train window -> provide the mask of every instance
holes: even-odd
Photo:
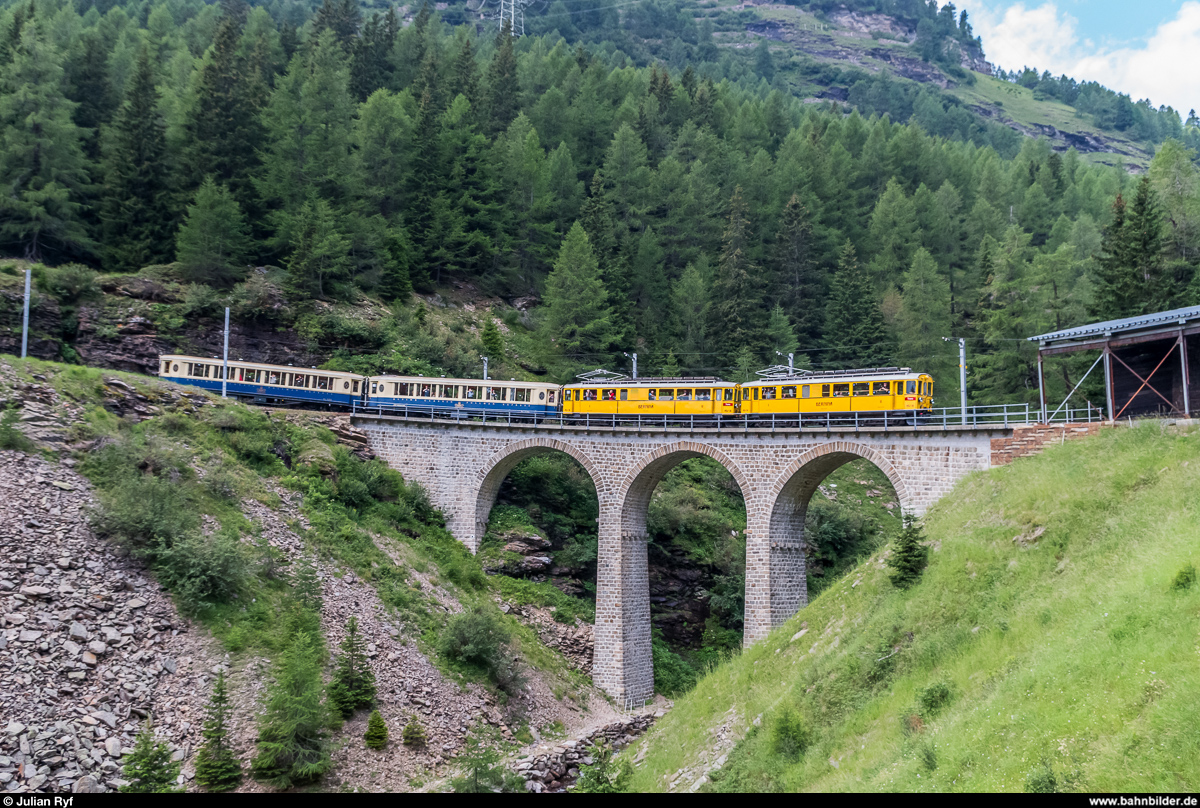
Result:
[[[571,394],[572,391],[568,389],[563,389],[563,401],[566,402],[573,400]]]
[[[481,398],[481,388],[473,386],[464,388],[465,399],[476,400]]]
[[[628,390],[623,388],[620,392],[620,401],[628,401]]]
[[[695,401],[711,401],[711,395],[712,391],[707,389],[697,389],[695,392]]]
[[[925,396],[932,396],[932,382],[924,382],[925,390]]]
[[[656,393],[655,389],[649,389],[647,392],[649,401],[657,401]]]
[[[678,389],[677,392],[677,401],[692,401],[692,391],[688,389]]]
[[[555,404],[556,391],[550,390],[548,393],[548,404],[552,405]]]
[[[872,395],[883,396],[890,395],[891,386],[889,382],[885,381],[883,382],[876,382],[872,383]]]
[[[787,399],[796,399],[797,390],[796,386],[784,386],[782,389],[782,398]]]
[[[867,382],[858,382],[852,384],[852,394],[855,396],[865,396],[870,394],[870,384]]]
[[[775,387],[762,387],[762,400],[775,400],[777,391]]]
[[[724,395],[723,397],[724,401],[733,401],[734,388],[725,388],[724,391]]]
[[[755,387],[754,389],[753,387],[753,399],[758,401],[759,397],[759,388]]]
[[[810,385],[802,385],[801,388],[801,397],[806,399],[810,397]]]
[[[831,393],[831,386],[828,384],[823,384],[821,390],[821,397],[830,397]]]
[[[914,381],[910,380],[906,382],[906,395],[914,395],[916,392],[916,382]]]
[[[658,391],[659,401],[672,401],[674,397],[674,389],[659,389]]]
[[[615,389],[609,389],[604,391],[604,400],[609,401],[616,401],[616,396],[617,394]]]
[[[841,384],[836,384],[832,385],[833,391],[832,393],[834,397],[848,397],[850,394],[850,384],[846,383]]]
[[[458,398],[459,394],[459,385],[443,385],[443,398]]]
[[[329,378],[327,377],[316,377],[316,383],[317,389],[325,390],[328,389],[329,385],[328,386]]]

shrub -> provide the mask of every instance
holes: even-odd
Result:
[[[951,701],[953,694],[949,682],[939,681],[919,691],[917,699],[923,715],[932,717],[942,710]]]
[[[1181,591],[1189,589],[1195,584],[1197,577],[1197,570],[1193,563],[1187,563],[1178,571],[1171,585],[1172,590]]]
[[[522,678],[515,664],[509,658],[508,647],[509,633],[493,611],[474,606],[450,619],[440,641],[439,649],[447,658],[483,673],[504,692],[513,694],[522,682]]]
[[[1057,779],[1049,761],[1043,758],[1038,766],[1029,772],[1025,781],[1025,792],[1030,793],[1056,793],[1058,789]]]
[[[386,724],[380,712],[376,709],[371,712],[368,723],[368,727],[364,736],[365,744],[368,748],[375,749],[381,749],[388,743],[388,732]]]
[[[685,693],[694,687],[699,677],[697,671],[685,660],[670,649],[666,642],[655,636],[652,640],[652,656],[655,687],[656,691],[668,697],[674,697]]]
[[[921,543],[924,537],[923,532],[912,516],[906,516],[904,527],[896,541],[893,551],[887,562],[892,571],[889,577],[895,587],[903,589],[909,588],[919,581],[928,562],[928,548]]]
[[[221,298],[216,289],[205,284],[193,283],[184,287],[182,300],[179,307],[180,313],[187,317],[215,316],[221,313],[223,308]]]
[[[452,780],[451,784],[455,793],[504,793],[523,792],[524,779],[510,771],[503,764],[499,764],[500,756],[495,747],[497,738],[493,729],[491,732],[476,734],[468,743],[466,749],[459,759],[463,764],[464,776]]]
[[[299,632],[281,660],[275,681],[268,686],[265,709],[261,719],[257,748],[258,752],[252,764],[252,770],[255,777],[281,789],[317,781],[332,766],[326,742],[329,718],[326,706],[322,699],[319,641],[309,632]]]
[[[229,744],[227,723],[229,707],[224,671],[220,671],[207,710],[208,714],[201,732],[205,740],[196,757],[195,778],[197,783],[208,791],[215,792],[229,791],[237,786],[242,778],[241,764]]]
[[[0,450],[10,450],[30,453],[37,448],[32,440],[18,429],[15,425],[19,416],[17,408],[7,407],[0,418]]]
[[[293,580],[293,594],[305,608],[314,611],[319,611],[323,602],[322,586],[317,576],[316,569],[308,559],[301,559]]]
[[[809,733],[800,714],[793,704],[785,704],[775,715],[771,724],[770,745],[773,752],[790,760],[796,760],[804,753],[810,742]]]
[[[402,741],[404,745],[414,748],[424,748],[426,744],[426,734],[415,713],[410,718],[408,722],[404,727],[402,733]]]
[[[240,543],[236,538],[224,532],[219,532],[208,537],[189,534],[168,545],[163,544],[152,555],[152,562],[164,584],[177,594],[183,611],[193,614],[206,605],[228,601],[240,590],[247,577],[247,559]]]
[[[180,762],[171,760],[171,752],[165,742],[156,741],[149,720],[139,733],[133,750],[125,760],[121,776],[128,782],[119,788],[120,793],[181,793],[182,789],[175,787],[180,770]]]
[[[330,703],[346,718],[350,717],[357,708],[370,706],[374,701],[376,692],[375,677],[367,659],[365,644],[359,630],[357,617],[351,616],[347,625],[347,634],[341,645],[341,654],[337,663],[337,668],[328,690]],[[372,723],[378,714],[376,710],[371,717]],[[386,743],[386,728],[383,736]]]
[[[64,302],[72,303],[96,297],[100,292],[95,271],[80,264],[72,263],[57,267],[46,267],[41,274],[39,285],[45,292]]]
[[[606,744],[601,744],[594,747],[591,752],[594,764],[581,766],[579,777],[572,793],[620,793],[626,791],[633,772],[628,759],[623,758],[614,766],[612,762],[613,750]]]

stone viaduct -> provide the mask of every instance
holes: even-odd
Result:
[[[807,604],[803,526],[808,504],[819,483],[839,466],[863,457],[889,477],[905,514],[920,515],[967,473],[992,467],[994,445],[1011,442],[1012,428],[911,427],[855,431],[668,429],[638,431],[634,428],[455,422],[358,415],[352,421],[369,436],[373,451],[409,480],[421,482],[447,517],[449,530],[473,552],[477,550],[502,481],[519,462],[538,453],[561,452],[577,460],[594,482],[599,502],[599,540],[593,681],[620,702],[639,702],[653,695],[646,519],[652,492],[668,471],[684,459],[707,455],[723,465],[735,479],[745,500],[747,516],[745,644],[755,642]]]

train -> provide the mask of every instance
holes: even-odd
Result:
[[[225,365],[220,359],[167,354],[159,358],[159,377],[174,382],[220,392],[250,403],[280,406],[306,405],[329,409],[468,418],[495,416],[538,422],[549,419],[588,423],[631,419],[669,422],[718,420],[725,417],[776,423],[802,422],[805,417],[885,417],[913,422],[933,409],[933,377],[901,366],[834,371],[811,371],[777,367],[761,371],[759,380],[738,384],[715,377],[629,377],[601,370],[581,374],[578,382],[565,385],[507,380],[360,374],[232,360]]]

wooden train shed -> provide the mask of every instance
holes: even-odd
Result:
[[[1090,324],[1031,337],[1037,344],[1040,401],[1043,421],[1048,420],[1043,370],[1044,358],[1082,351],[1101,351],[1089,372],[1102,363],[1108,421],[1125,417],[1168,415],[1191,417],[1193,409],[1200,406],[1200,389],[1195,382],[1200,358],[1200,306]]]

